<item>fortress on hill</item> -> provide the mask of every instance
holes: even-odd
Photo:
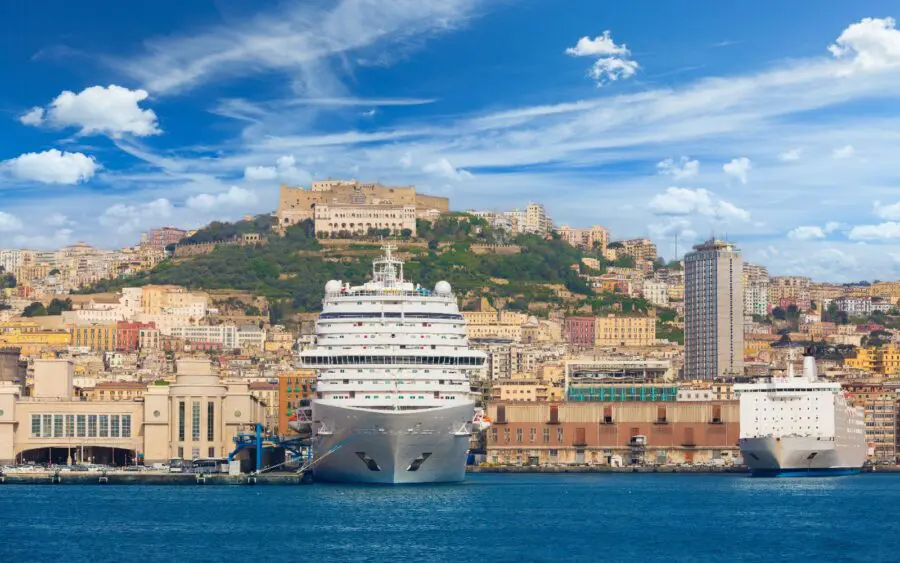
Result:
[[[382,229],[386,228],[397,232],[408,229],[415,233],[416,218],[430,219],[449,211],[449,198],[418,194],[414,186],[384,186],[378,183],[362,183],[356,180],[328,180],[312,182],[311,188],[281,186],[277,213],[277,229],[281,231],[290,226],[306,219],[313,219],[316,233],[326,233],[330,235],[344,231],[352,233],[365,233],[371,228]]]

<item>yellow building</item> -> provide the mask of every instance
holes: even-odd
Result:
[[[628,316],[611,314],[595,318],[595,346],[601,347],[618,346],[648,346],[654,344],[656,339],[656,317]]]
[[[876,355],[875,368],[875,372],[880,375],[887,376],[900,374],[900,346],[894,345],[886,345],[878,349]]]
[[[80,326],[71,327],[71,345],[78,347],[86,347],[95,351],[112,351],[116,349],[117,340],[116,342],[117,326],[114,324]]]
[[[875,374],[876,358],[876,348],[859,348],[856,352],[856,357],[852,358],[846,358],[844,361],[844,366],[848,368],[862,370],[868,373]]]

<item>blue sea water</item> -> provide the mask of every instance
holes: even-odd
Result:
[[[742,475],[580,474],[499,475],[480,474],[459,485],[382,487],[320,484],[305,486],[138,486],[0,486],[0,561],[301,561],[316,562],[393,561],[416,562],[449,561],[525,562],[538,561],[888,561],[900,559],[900,475],[865,475],[845,477],[793,479],[754,479]]]

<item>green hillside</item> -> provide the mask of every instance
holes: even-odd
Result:
[[[458,214],[440,218],[432,225],[420,220],[417,239],[394,239],[406,261],[406,277],[428,287],[443,279],[449,281],[465,302],[482,296],[499,305],[523,311],[536,304],[572,307],[591,302],[591,291],[572,268],[585,254],[557,238],[548,240],[532,235],[509,237],[494,231],[483,221],[475,217]],[[101,282],[86,292],[98,292],[149,284],[171,284],[204,290],[227,289],[247,291],[268,298],[272,320],[278,322],[296,312],[319,310],[324,284],[332,278],[359,284],[369,276],[372,258],[380,254],[379,243],[361,241],[347,244],[336,241],[316,241],[310,220],[289,228],[283,238],[269,233],[269,244],[256,246],[219,246],[206,255],[168,260],[149,272],[130,278]],[[265,217],[236,223],[214,223],[190,237],[192,242],[227,240],[237,233],[267,231],[270,224]],[[512,244],[520,247],[520,253],[506,255],[493,252],[476,254],[471,251],[472,244]]]

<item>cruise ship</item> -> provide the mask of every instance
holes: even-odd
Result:
[[[331,279],[325,286],[323,309],[317,321],[315,347],[300,353],[302,366],[317,369],[317,389],[312,404],[310,427],[316,456],[312,464],[315,480],[385,484],[455,482],[463,480],[476,403],[470,387],[470,375],[484,366],[485,353],[469,349],[465,325],[449,282],[439,281],[432,291],[404,279],[404,263],[393,256],[393,246],[385,245],[383,257],[374,261],[371,281],[357,286]],[[484,427],[483,418],[476,425]]]
[[[789,365],[788,376],[768,379],[757,383],[734,385],[740,401],[740,446],[744,460],[754,476],[796,476],[841,475],[859,473],[866,459],[867,448],[863,410],[848,403],[839,383],[822,380],[817,377],[815,359],[808,353],[804,356],[802,374],[794,377],[793,366]]]

